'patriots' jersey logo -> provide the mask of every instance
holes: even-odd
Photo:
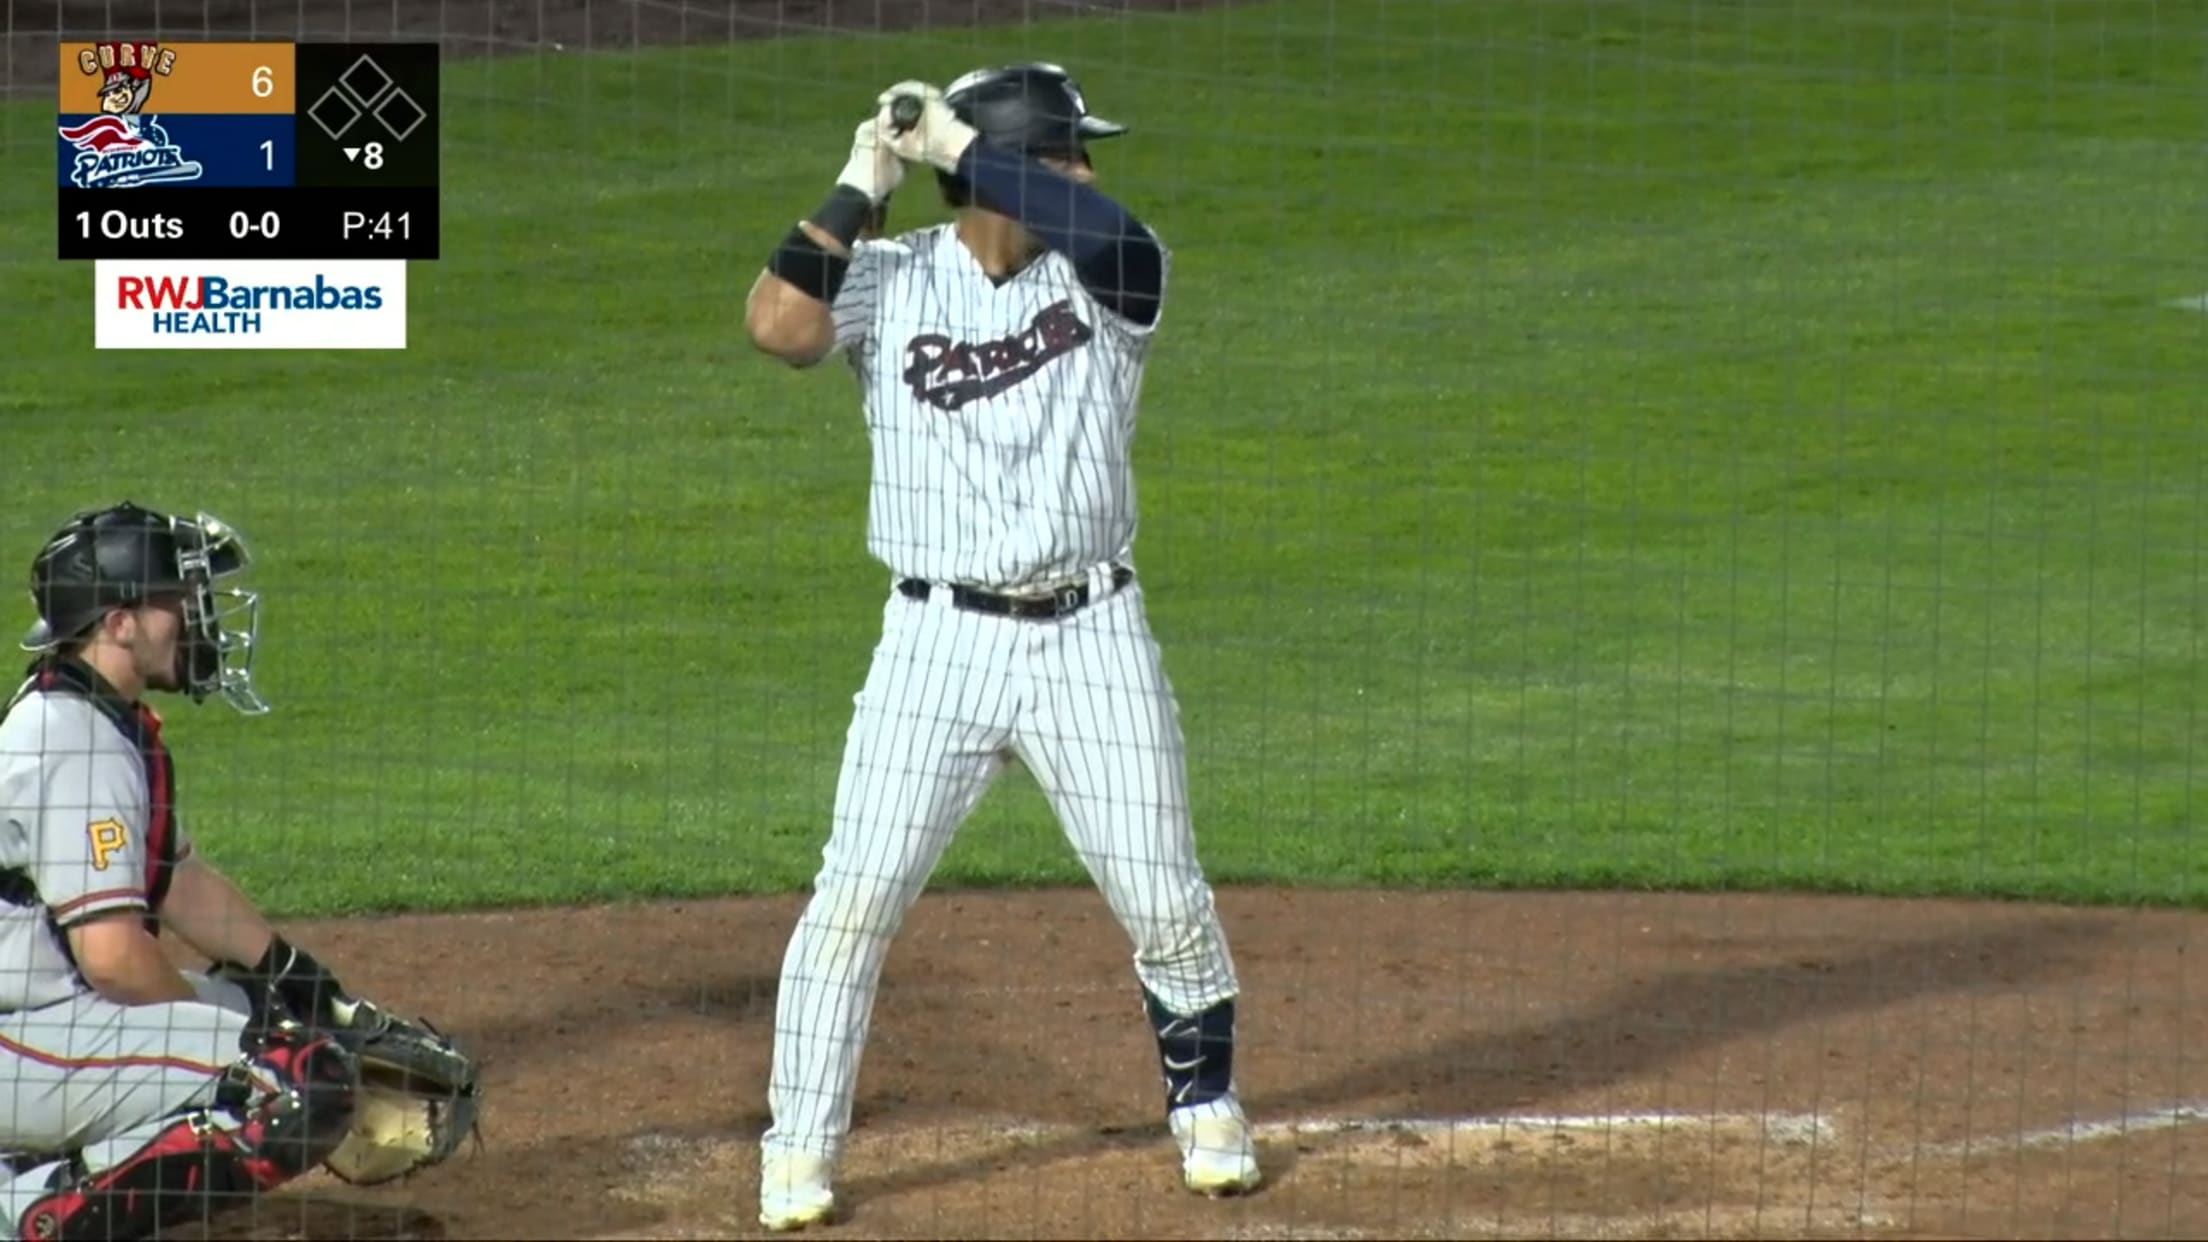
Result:
[[[946,412],[955,411],[972,401],[997,396],[1034,376],[1050,362],[1090,343],[1095,330],[1076,315],[1070,301],[1062,299],[1040,311],[1026,329],[1000,339],[969,344],[935,332],[912,337],[906,344],[903,377],[918,400]]]

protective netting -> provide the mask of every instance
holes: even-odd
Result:
[[[776,1029],[814,1031],[789,1092],[816,1091],[836,1042],[794,1010],[873,1009],[837,1195],[861,1232],[1118,1236],[2169,1235],[2208,1231],[2208,1074],[2196,1049],[2208,851],[2197,825],[2208,270],[2199,128],[2208,94],[2208,10],[2169,0],[1786,0],[711,3],[11,3],[0,92],[5,550],[18,569],[72,511],[121,499],[221,515],[254,540],[268,718],[163,706],[198,847],[350,982],[486,1052],[485,1149],[393,1189],[300,1181],[215,1227],[265,1236],[716,1236],[753,1227]],[[443,258],[411,268],[404,354],[95,353],[85,267],[54,258],[56,42],[119,38],[440,42]],[[1140,391],[1134,588],[1065,621],[1002,621],[896,590],[962,523],[989,519],[1085,548],[1121,457],[1110,413],[1124,370],[1058,384],[1117,330],[1078,295],[1050,318],[911,278],[872,346],[890,392],[933,407],[901,430],[863,411],[850,367],[785,368],[746,340],[746,296],[777,243],[827,196],[882,88],[1022,60],[1061,64],[1125,134],[1092,144],[1098,186],[1165,240],[1172,268]],[[1201,890],[1174,839],[1190,823],[1240,987],[1235,1071],[1267,1186],[1228,1204],[1184,1192],[1139,980],[1201,1002],[1222,989]],[[923,167],[889,201],[891,233],[955,218]],[[895,933],[877,994],[811,963]],[[824,933],[783,963],[810,886]]]

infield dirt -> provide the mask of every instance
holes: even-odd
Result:
[[[2208,1232],[2208,1108],[2208,1079],[2201,980],[2208,916],[1987,904],[1757,896],[1227,891],[1220,901],[1245,979],[1240,1074],[1272,1182],[1255,1197],[1216,1203],[1182,1193],[1123,939],[1094,892],[931,893],[916,906],[886,970],[842,1189],[849,1237],[2200,1236]],[[712,1237],[751,1232],[778,959],[799,897],[299,925],[298,934],[339,962],[378,954],[379,968],[348,979],[369,994],[433,1015],[486,1054],[490,1097],[482,1149],[402,1185],[361,1193],[318,1177],[216,1227],[220,1237]]]

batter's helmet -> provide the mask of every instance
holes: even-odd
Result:
[[[1090,114],[1080,86],[1063,67],[1041,61],[972,70],[950,84],[943,99],[953,113],[993,144],[1033,155],[1066,158],[1086,157],[1087,141],[1122,135],[1129,127]],[[969,197],[964,180],[940,169],[937,175],[947,198],[955,205],[963,205]]]
[[[184,622],[177,672],[178,687],[196,702],[214,692],[248,715],[267,711],[267,706],[252,686],[251,667],[258,628],[258,593],[214,586],[217,581],[245,571],[251,558],[242,538],[223,521],[203,512],[191,519],[168,516],[126,501],[111,507],[79,512],[47,541],[31,563],[30,591],[38,619],[20,642],[24,649],[38,653],[86,635],[112,610],[138,607],[163,594],[181,596]]]

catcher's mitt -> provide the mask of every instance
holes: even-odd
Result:
[[[359,1061],[360,1079],[352,1130],[326,1159],[323,1167],[349,1184],[372,1185],[399,1178],[448,1159],[464,1139],[475,1135],[481,1103],[477,1061],[425,1020],[400,1018],[366,1001],[342,1001],[331,1007],[342,1025],[341,1037]]]

